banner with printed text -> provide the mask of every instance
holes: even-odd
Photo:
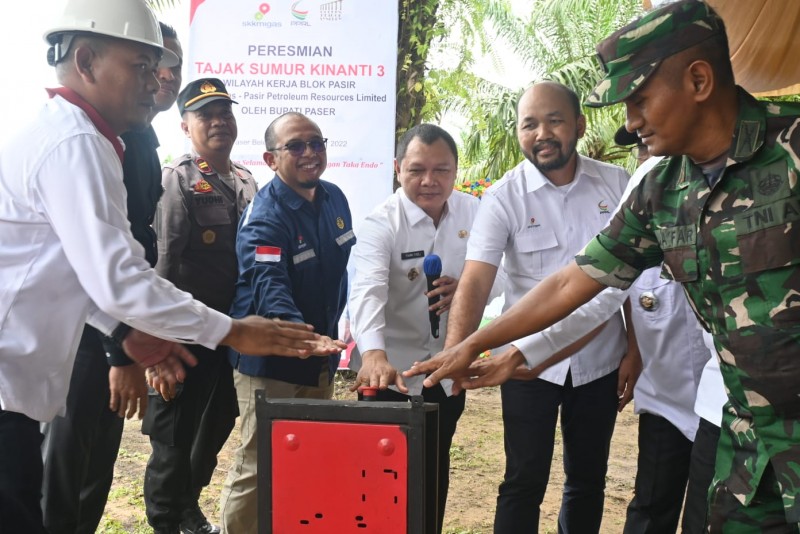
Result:
[[[351,0],[272,0],[265,2],[250,0],[191,0],[189,45],[187,57],[187,82],[203,77],[220,78],[239,105],[234,107],[239,133],[231,158],[246,166],[262,184],[275,175],[263,161],[264,131],[271,121],[286,111],[299,111],[318,123],[327,142],[328,166],[323,178],[341,187],[350,202],[355,228],[392,190],[392,166],[394,149],[397,10],[397,1]]]

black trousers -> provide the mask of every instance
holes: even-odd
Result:
[[[682,521],[682,534],[700,534],[708,531],[708,513],[709,491],[712,482],[715,469],[716,452],[720,434],[720,428],[701,417],[691,454],[690,470]]]
[[[0,410],[0,534],[22,533],[29,534],[44,534],[40,502],[42,477],[42,458],[40,450],[42,438],[38,422],[24,415],[14,412]]]
[[[584,385],[574,387],[569,373],[563,386],[539,379],[528,381],[510,380],[501,386],[506,462],[505,477],[499,488],[494,528],[495,534],[522,534],[538,532],[540,508],[548,483],[555,440],[555,431],[560,406],[565,478],[558,528],[558,533],[589,534],[598,533],[603,513],[605,481],[610,444],[616,419],[618,400],[616,393],[618,371]]]
[[[124,420],[109,409],[109,368],[99,332],[91,327],[85,326],[72,372],[65,416],[56,418],[44,427],[44,472],[42,505],[45,526],[50,534],[94,534],[101,520],[113,478],[114,466],[120,445]]]
[[[457,423],[465,408],[465,392],[448,397],[440,384],[432,388],[423,388],[422,395],[425,402],[435,403],[439,404],[438,474],[438,532],[442,530],[449,485],[450,452],[453,436],[456,430]],[[390,389],[377,391],[377,401],[401,402],[411,400],[409,396]]]
[[[210,481],[217,463],[217,456],[233,428],[239,412],[232,370],[227,360],[227,346],[212,350],[196,345],[186,346],[198,359],[197,366],[187,369],[187,376],[176,398],[168,402],[152,390],[142,429],[143,433],[150,436],[152,452],[146,467],[144,485],[144,500],[149,524],[155,528],[172,528],[189,518],[197,508],[201,491]]]
[[[676,532],[686,489],[693,443],[665,418],[652,414],[644,413],[639,416],[638,448],[639,447],[634,497],[628,506],[624,530],[624,534],[666,534]]]

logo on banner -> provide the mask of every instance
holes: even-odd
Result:
[[[338,21],[342,19],[342,10],[343,0],[332,0],[334,1],[327,2],[320,5],[320,21]]]
[[[259,11],[255,13],[254,18],[255,20],[259,21],[263,19],[266,14],[271,10],[270,5],[267,3],[262,3],[259,7]]]
[[[299,6],[303,0],[298,0],[292,4],[291,9],[292,16],[298,20],[305,21],[309,13],[309,10],[302,10]]]
[[[246,20],[242,22],[242,26],[249,27],[257,26],[260,27],[280,27],[283,25],[279,22],[266,20],[268,15],[272,10],[272,9],[269,3],[264,2],[259,5],[258,10],[253,16],[253,20]]]
[[[297,0],[292,4],[291,9],[291,14],[297,20],[291,21],[290,24],[294,26],[300,25],[307,26],[311,26],[306,20],[309,14],[309,9],[301,9],[300,4],[305,0]]]

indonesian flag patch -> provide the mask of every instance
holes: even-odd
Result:
[[[281,248],[272,246],[256,246],[255,257],[255,262],[279,262],[281,257]]]

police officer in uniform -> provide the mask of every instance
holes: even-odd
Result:
[[[227,313],[232,300],[237,276],[235,248],[236,229],[241,215],[257,191],[256,181],[247,169],[230,161],[230,153],[237,136],[237,126],[232,110],[233,101],[220,79],[206,78],[189,83],[177,97],[183,132],[192,142],[192,152],[177,159],[162,170],[162,183],[164,190],[156,220],[159,256],[156,268],[159,274],[214,309]],[[190,349],[200,362],[190,372],[174,400],[166,400],[152,390],[142,432],[150,436],[152,452],[146,468],[144,491],[147,516],[156,533],[206,534],[219,532],[219,528],[209,523],[199,507],[198,499],[202,489],[209,483],[217,462],[216,456],[233,428],[238,409],[231,368],[224,349],[211,350],[194,344]]]

